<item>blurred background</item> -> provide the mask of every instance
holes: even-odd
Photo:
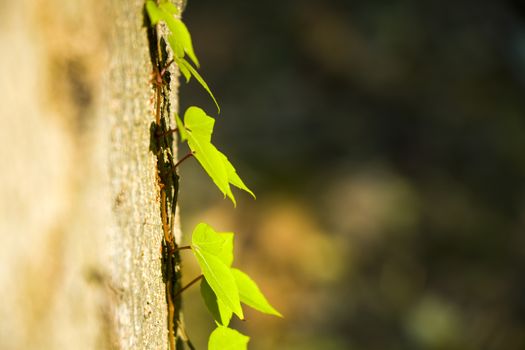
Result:
[[[221,104],[222,112],[216,119],[215,144],[227,155],[258,199],[254,200],[237,190],[238,206],[234,210],[194,161],[182,166],[181,217],[187,240],[195,224],[204,220],[220,231],[236,231],[236,265],[251,274],[276,308],[285,315],[284,320],[248,311],[246,322],[235,322],[233,326],[252,337],[250,349],[353,350],[426,349],[525,349],[525,5],[519,1],[400,0],[396,1],[345,0],[224,1],[190,0],[184,15],[202,65],[201,71]],[[204,348],[213,323],[200,299],[198,287],[185,295],[186,320],[189,334],[198,348]],[[195,82],[181,87],[181,110],[196,103],[216,117],[212,101]],[[185,280],[190,281],[199,272],[190,259],[185,259]]]

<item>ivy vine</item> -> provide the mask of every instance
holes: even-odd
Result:
[[[255,198],[254,194],[244,183],[229,160],[212,142],[215,119],[195,105],[186,109],[182,120],[175,112],[176,129],[168,129],[161,119],[161,105],[166,105],[166,95],[162,89],[168,67],[174,62],[188,83],[193,77],[211,97],[220,113],[220,107],[206,82],[198,72],[199,62],[194,51],[190,33],[180,18],[180,10],[168,0],[153,1],[147,0],[145,6],[151,27],[155,32],[157,48],[161,46],[157,26],[162,23],[168,31],[165,39],[170,50],[166,54],[172,59],[156,60],[156,107],[155,136],[164,137],[177,132],[181,143],[187,143],[190,152],[174,165],[172,156],[162,163],[162,168],[169,167],[168,171],[162,171],[159,166],[161,195],[161,212],[164,234],[163,255],[168,267],[165,277],[168,308],[168,333],[170,350],[179,349],[175,334],[179,334],[192,350],[193,346],[180,326],[174,310],[181,293],[191,286],[200,281],[200,290],[202,298],[218,327],[209,335],[208,350],[246,350],[250,338],[228,327],[234,314],[240,319],[244,319],[242,304],[264,313],[283,317],[267,300],[257,285],[247,274],[232,266],[234,259],[233,251],[234,239],[234,232],[216,232],[210,225],[203,223],[198,224],[193,231],[190,246],[177,247],[169,225],[173,225],[173,219],[169,220],[166,207],[166,188],[168,183],[172,183],[173,191],[172,210],[173,214],[178,188],[178,176],[174,173],[179,165],[188,158],[195,158],[224,196],[229,198],[236,207],[236,202],[231,185],[247,192]],[[191,250],[200,268],[202,273],[186,286],[175,290],[180,276],[174,267],[180,250]],[[162,150],[156,149],[158,159]]]

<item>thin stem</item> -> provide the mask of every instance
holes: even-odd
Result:
[[[170,129],[166,131],[159,133],[156,134],[156,136],[160,138],[161,137],[163,137],[169,134],[174,133],[178,131],[178,128],[172,128],[174,129]]]
[[[182,162],[191,157],[194,155],[193,152],[189,152],[189,153],[179,160],[172,168],[172,170],[176,169]]]
[[[163,77],[169,67],[174,61],[172,58],[164,67],[159,73],[161,77]]]
[[[173,297],[175,298],[177,297],[187,289],[196,283],[203,278],[203,275],[201,274],[190,282],[185,286],[181,288],[178,292],[175,293]]]
[[[191,246],[184,246],[180,247],[177,247],[171,252],[174,253],[181,250],[188,250],[192,249]]]

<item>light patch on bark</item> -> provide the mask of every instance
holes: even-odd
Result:
[[[114,0],[108,3],[85,0],[22,0],[14,2],[0,2],[0,27],[0,159],[2,166],[0,177],[0,347],[7,350],[27,348],[50,349],[165,349],[167,345],[166,304],[161,272],[160,251],[162,234],[155,171],[155,157],[149,150],[149,126],[153,118],[153,93],[150,82],[151,65],[142,14],[143,1]]]

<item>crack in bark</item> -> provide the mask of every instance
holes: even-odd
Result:
[[[173,169],[176,162],[176,156],[173,151],[174,136],[169,125],[170,121],[171,107],[169,96],[171,92],[170,86],[171,72],[165,68],[168,64],[168,54],[166,42],[159,33],[157,26],[151,27],[148,16],[144,12],[144,23],[147,28],[150,56],[154,72],[152,83],[155,90],[155,121],[150,124],[150,151],[156,155],[157,184],[160,194],[160,213],[162,224],[163,237],[162,248],[162,270],[163,280],[165,284],[168,319],[168,342],[170,350],[184,350],[186,344],[190,349],[194,348],[187,336],[183,325],[181,309],[181,296],[177,292],[181,287],[180,255],[173,231],[178,196],[179,182],[179,176]]]

